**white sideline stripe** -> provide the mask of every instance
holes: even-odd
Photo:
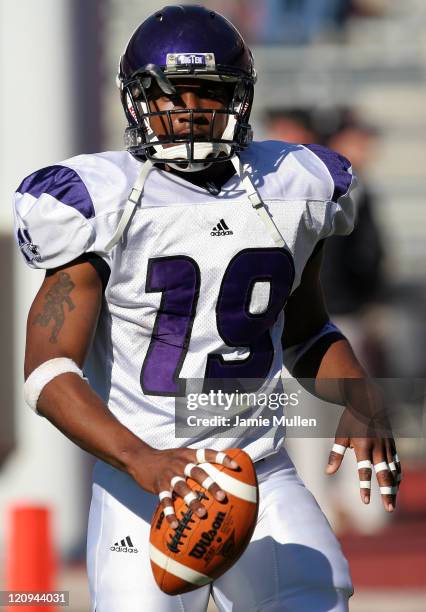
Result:
[[[257,487],[241,482],[229,475],[218,469],[210,463],[204,463],[199,466],[225,491],[248,502],[257,503]]]
[[[211,582],[211,580],[208,576],[190,568],[167,556],[150,543],[150,559],[161,568],[189,583],[201,586]]]

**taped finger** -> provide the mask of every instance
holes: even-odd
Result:
[[[379,487],[381,495],[395,495],[397,492],[398,488],[395,486],[380,486],[382,487]]]
[[[163,512],[164,512],[164,516],[167,517],[175,514],[175,511],[173,506],[171,505],[167,505],[169,506],[164,507]]]
[[[198,464],[207,462],[206,461],[205,453],[205,449],[203,448],[199,448],[201,449],[197,449],[196,454],[196,460]]]
[[[398,484],[402,481],[402,475],[401,464],[397,453],[395,452],[393,456],[393,463],[395,464],[397,473],[395,477]]]
[[[201,484],[202,487],[207,490],[214,484],[214,481],[212,477],[208,476],[207,476],[203,482]]]
[[[376,473],[377,474],[382,471],[389,471],[389,467],[387,463],[383,461],[374,465],[374,469]]]
[[[360,480],[359,482],[361,490],[362,489],[371,489],[371,481],[369,480]]]
[[[334,443],[331,451],[341,455],[344,455],[346,451],[347,447],[336,443]]]
[[[198,496],[192,491],[187,494],[183,498],[186,505],[189,507],[192,502],[198,500]]]
[[[160,501],[164,501],[163,500],[168,498],[172,499],[172,492],[167,490],[163,490],[165,491],[162,491],[158,494]]]
[[[177,483],[180,482],[186,482],[184,478],[179,476],[175,476],[171,479],[170,483],[173,490],[174,489]]]
[[[185,467],[184,472],[185,476],[190,477],[191,477],[191,472],[194,467],[196,467],[197,466],[193,463],[188,463]]]
[[[219,464],[224,465],[224,462],[227,456],[223,451],[221,451],[217,453],[215,463]]]
[[[363,469],[372,469],[372,464],[370,460],[362,460],[357,462],[357,466],[358,470]]]

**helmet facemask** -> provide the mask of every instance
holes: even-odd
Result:
[[[236,152],[244,148],[252,141],[252,131],[248,122],[253,96],[254,76],[249,77],[241,71],[224,67],[216,68],[213,53],[193,54],[167,55],[167,66],[161,67],[151,64],[144,66],[126,79],[119,72],[118,81],[121,92],[122,102],[129,124],[125,134],[126,148],[134,155],[146,157],[154,162],[167,164],[180,171],[191,172],[205,169],[213,163],[226,161],[232,158]],[[225,84],[230,90],[229,101],[225,109],[196,108],[151,111],[150,98],[150,89],[155,86],[172,99],[177,93],[175,86],[178,78],[194,79],[194,83],[202,81],[211,81]],[[209,134],[201,136],[196,134],[194,129],[201,115],[209,119]],[[174,128],[175,115],[184,115],[189,134],[179,135]],[[155,117],[160,117],[167,128],[165,135],[157,136],[151,125],[151,120]],[[225,127],[221,134],[217,134],[217,125],[226,115]]]

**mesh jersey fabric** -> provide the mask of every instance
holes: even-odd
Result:
[[[122,239],[110,253],[105,248],[114,232],[142,163],[123,151],[78,156],[37,172],[24,179],[15,195],[15,216],[17,240],[30,267],[49,269],[66,264],[84,253],[94,252],[105,260],[111,270],[93,346],[85,367],[89,380],[119,420],[147,443],[159,449],[183,446],[223,449],[236,446],[246,449],[255,461],[275,451],[283,441],[284,429],[280,427],[266,435],[262,428],[246,438],[216,437],[201,429],[195,437],[175,438],[175,397],[188,381],[203,381],[208,373],[226,377],[231,370],[243,378],[258,378],[263,381],[258,392],[270,393],[279,389],[282,364],[281,338],[284,324],[283,305],[300,282],[302,272],[317,242],[331,235],[351,232],[354,214],[350,193],[355,183],[348,161],[327,149],[271,141],[253,143],[240,157],[286,243],[283,249],[274,248],[272,239],[248,201],[237,175],[230,178],[217,197],[173,174],[154,168],[146,180],[143,196]]]

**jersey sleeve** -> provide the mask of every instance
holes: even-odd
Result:
[[[326,187],[326,198],[324,201],[325,208],[320,216],[322,219],[322,223],[318,233],[318,241],[333,235],[344,235],[349,234],[353,230],[355,218],[355,205],[352,197],[353,191],[357,184],[356,177],[353,173],[350,161],[342,155],[338,153],[320,145],[305,145],[312,152],[323,165],[324,173],[323,177]]]
[[[32,268],[51,269],[65,264],[88,252],[98,253],[107,261],[109,255],[102,252],[102,242],[106,242],[107,236],[103,241],[96,223],[95,207],[88,189],[78,173],[73,169],[64,165],[54,165],[37,171],[24,179],[14,195],[15,235],[20,249],[27,264]]]

